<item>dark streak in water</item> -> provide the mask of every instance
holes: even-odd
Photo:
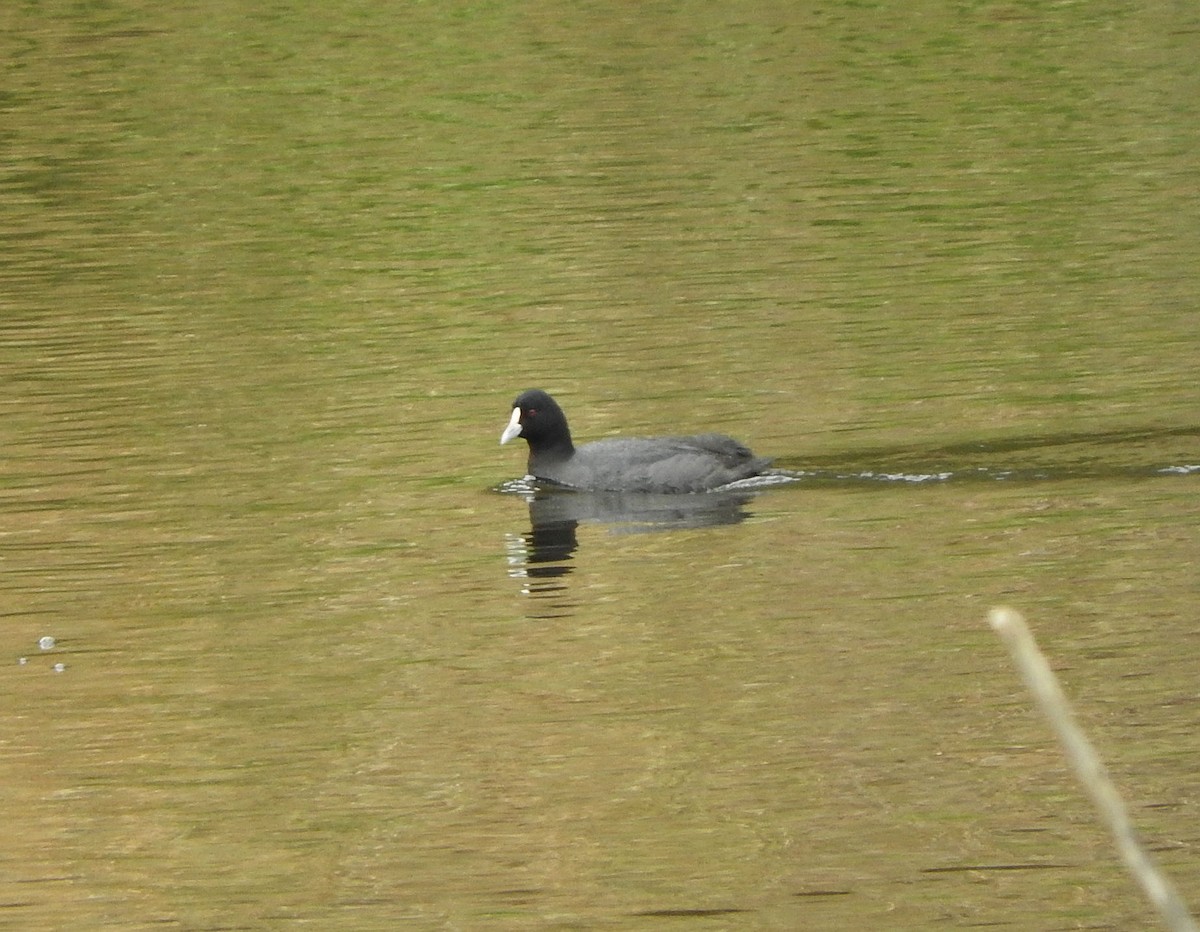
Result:
[[[920,873],[933,874],[992,871],[1014,871],[1037,870],[1066,869],[1072,865],[1056,863],[1028,863],[1022,864],[968,865],[930,868],[922,869]]]
[[[685,908],[665,909],[640,911],[630,914],[637,917],[649,917],[680,918],[718,916],[750,912],[750,910],[738,908],[715,908],[709,909],[697,908],[693,909]]]
[[[857,471],[798,470],[788,473],[801,482],[848,485],[877,484],[928,484],[954,482],[1015,482],[1060,481],[1087,479],[1140,479],[1200,475],[1200,463],[1175,465],[1115,466],[1100,465],[1088,466],[1075,465],[1054,467],[1004,468],[977,467],[962,469],[924,469],[920,468],[867,470]]]
[[[1178,438],[1191,438],[1200,441],[1200,425],[1115,429],[1109,431],[1069,432],[985,440],[966,441],[920,451],[927,455],[949,457],[961,457],[979,454],[989,455],[1072,446],[1106,446],[1140,444]],[[867,458],[893,458],[919,452],[893,447],[862,451],[858,455]]]
[[[815,457],[790,457],[779,463],[803,481],[830,484],[1031,481],[1086,479],[1139,479],[1200,474],[1200,427],[1192,425],[1088,432],[1072,432],[961,442],[935,447],[880,447]],[[1158,462],[1145,462],[1157,454]],[[1180,447],[1179,441],[1195,440]]]

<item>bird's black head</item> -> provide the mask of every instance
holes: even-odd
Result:
[[[531,389],[520,394],[513,403],[513,412],[509,423],[502,434],[500,442],[505,443],[519,435],[528,441],[531,452],[543,453],[557,450],[568,454],[574,450],[565,414],[555,400],[546,391]]]

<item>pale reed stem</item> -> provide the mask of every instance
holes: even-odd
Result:
[[[988,621],[1008,648],[1023,679],[1056,733],[1070,763],[1111,831],[1122,859],[1146,895],[1158,910],[1170,932],[1200,932],[1187,907],[1169,880],[1158,868],[1137,838],[1123,801],[1091,743],[1076,723],[1069,703],[1057,679],[1020,614],[1008,608],[996,608],[989,613]]]

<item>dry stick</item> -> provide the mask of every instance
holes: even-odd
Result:
[[[1075,722],[1068,700],[1020,614],[1010,609],[998,608],[989,612],[988,621],[1008,648],[1025,682],[1057,734],[1068,759],[1113,835],[1120,853],[1130,871],[1172,932],[1200,932],[1187,907],[1166,876],[1160,872],[1137,838],[1122,799],[1090,742]]]

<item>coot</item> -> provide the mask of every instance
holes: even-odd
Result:
[[[755,456],[748,448],[728,436],[717,434],[602,440],[574,447],[564,411],[548,393],[537,389],[525,391],[515,399],[511,418],[500,438],[501,445],[518,436],[524,437],[529,445],[528,472],[536,478],[580,490],[631,492],[682,493],[709,491],[737,480],[760,475],[772,461]]]

